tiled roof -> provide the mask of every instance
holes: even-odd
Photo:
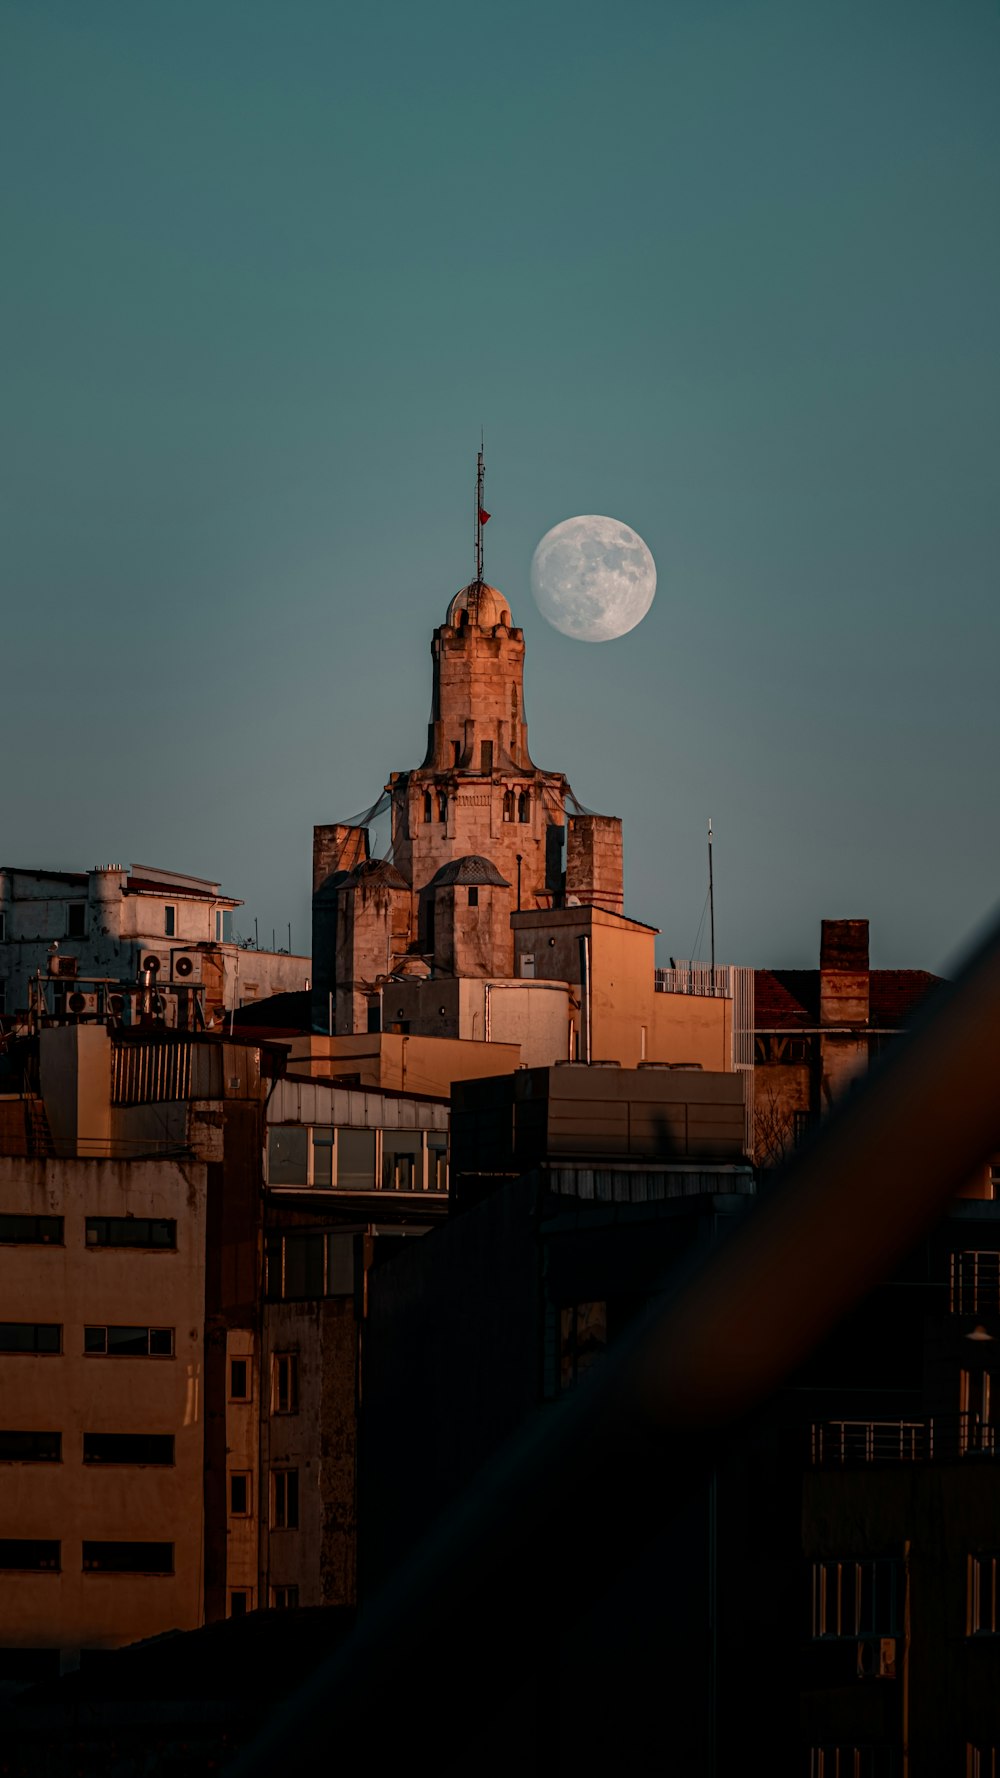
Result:
[[[816,970],[754,970],[755,1011],[754,1023],[757,1030],[776,1029],[816,1028],[819,1022],[820,972]],[[870,1011],[869,1024],[871,1028],[894,1029],[909,1022],[918,1006],[943,979],[922,970],[871,970],[870,975]]]
[[[201,889],[184,882],[172,883],[129,875],[124,883],[124,893],[146,893],[165,898],[174,897],[180,899],[206,899],[213,902],[223,902],[229,905],[239,906],[243,904],[223,895],[217,889]]]

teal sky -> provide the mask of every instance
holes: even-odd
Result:
[[[370,805],[391,771],[419,763],[430,699],[429,633],[472,570],[472,480],[481,424],[487,443],[487,577],[503,587],[528,638],[527,705],[533,758],[566,773],[586,806],[625,818],[627,910],[661,927],[663,954],[691,955],[705,893],[705,823],[715,821],[718,956],[757,964],[812,965],[822,916],[870,916],[876,963],[942,967],[994,907],[1000,886],[997,560],[1000,553],[1000,14],[990,0],[514,0],[480,9],[443,0],[168,0],[0,0],[3,243],[2,553],[6,743],[3,862],[77,867],[130,859],[220,877],[261,926],[307,949],[311,827]],[[588,510],[624,519],[655,555],[660,586],[649,618],[614,644],[575,644],[543,623],[527,591],[530,556],[544,530]]]

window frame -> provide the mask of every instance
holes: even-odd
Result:
[[[813,1641],[870,1641],[896,1637],[900,1634],[901,1563],[899,1557],[864,1555],[816,1558],[810,1565],[810,1627]]]
[[[176,1443],[174,1434],[140,1433],[97,1433],[85,1431],[82,1435],[82,1464],[89,1468],[123,1468],[127,1469],[142,1468],[166,1469],[176,1467]],[[101,1439],[136,1440],[149,1441],[160,1440],[164,1446],[169,1445],[169,1456],[157,1458],[148,1454],[141,1456],[96,1456],[88,1453],[88,1441]]]
[[[91,1251],[140,1250],[146,1252],[177,1253],[177,1222],[176,1218],[164,1218],[140,1216],[88,1216],[85,1220],[85,1247]],[[92,1230],[97,1233],[96,1225],[113,1226],[120,1233],[130,1228],[136,1231],[145,1230],[148,1237],[157,1226],[171,1232],[172,1239],[165,1242],[158,1242],[148,1238],[131,1240],[118,1238],[90,1239]]]
[[[0,1573],[27,1573],[38,1574],[62,1572],[61,1543],[60,1539],[4,1538],[0,1540]],[[10,1559],[19,1549],[26,1557],[32,1549],[39,1554],[43,1551],[54,1552],[54,1559],[18,1562]]]
[[[5,1428],[0,1430],[0,1464],[40,1463],[57,1464],[62,1462],[62,1431],[48,1431],[36,1429],[21,1429]],[[4,1453],[2,1440],[7,1439],[48,1440],[53,1442],[55,1454],[36,1454],[28,1452],[16,1453],[12,1451]]]
[[[253,1518],[253,1471],[229,1471],[228,1479],[227,1498],[228,1516],[232,1518]],[[244,1505],[239,1506],[234,1503],[238,1484],[243,1484]]]
[[[227,1398],[229,1402],[244,1405],[253,1401],[252,1382],[252,1359],[250,1355],[230,1354],[228,1361],[229,1368],[228,1377],[228,1393]],[[233,1366],[240,1364],[244,1367],[245,1379],[245,1391],[241,1395],[235,1392],[233,1386]]]
[[[967,1563],[966,1615],[966,1637],[979,1639],[1000,1637],[1000,1548],[968,1552]],[[987,1587],[983,1587],[983,1567],[987,1567]],[[987,1601],[985,1612],[983,1608],[984,1597]],[[991,1620],[984,1624],[984,1616]]]
[[[84,1324],[84,1357],[134,1358],[173,1359],[176,1355],[175,1328],[159,1326],[133,1327],[129,1324]],[[113,1328],[137,1333],[145,1331],[147,1338],[146,1352],[111,1350],[107,1336]],[[169,1335],[170,1351],[152,1351],[151,1346],[152,1335]],[[104,1332],[105,1342],[103,1346],[87,1345],[87,1335]]]
[[[163,904],[164,921],[163,926],[163,936],[173,938],[177,936],[176,904]]]
[[[283,1610],[299,1609],[299,1583],[289,1583],[284,1585],[271,1585],[271,1608]]]
[[[300,1408],[299,1371],[299,1352],[292,1350],[275,1352],[272,1356],[272,1388],[271,1411],[272,1415],[290,1416],[299,1414]]]
[[[117,1576],[147,1575],[165,1578],[173,1577],[176,1573],[175,1546],[173,1540],[99,1539],[95,1540],[83,1540],[81,1550],[81,1570],[84,1575]],[[132,1564],[99,1561],[93,1553],[97,1551],[125,1551],[131,1549],[146,1551],[169,1551],[169,1566]],[[92,1556],[88,1562],[88,1550]]]
[[[4,1328],[34,1328],[35,1337],[33,1345],[15,1346],[5,1346],[0,1339],[0,1356],[6,1357],[11,1356],[50,1357],[61,1356],[63,1352],[63,1324],[16,1322],[0,1322],[0,1331]],[[39,1345],[38,1340],[39,1331],[44,1330],[54,1330],[56,1337],[55,1345]]]
[[[281,1465],[271,1468],[271,1503],[270,1526],[271,1531],[298,1530],[300,1523],[299,1467],[290,1465]]]
[[[40,1246],[61,1247],[65,1245],[64,1216],[57,1215],[11,1212],[2,1212],[0,1216],[0,1246]],[[12,1233],[10,1225],[18,1223],[35,1225],[36,1232],[29,1235],[19,1236]],[[38,1225],[58,1225],[58,1233],[48,1237],[38,1232]]]

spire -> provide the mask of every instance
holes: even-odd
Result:
[[[483,584],[483,529],[491,515],[484,507],[484,485],[485,479],[483,434],[477,460],[477,475],[475,517],[475,540],[476,564],[475,585]]]

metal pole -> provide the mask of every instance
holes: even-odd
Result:
[[[709,877],[710,931],[712,983],[714,989],[715,953],[713,860],[713,839],[712,818],[708,819],[708,855]]]
[[[522,856],[519,852],[516,856],[517,872],[517,911],[521,911],[521,883],[522,861]]]

